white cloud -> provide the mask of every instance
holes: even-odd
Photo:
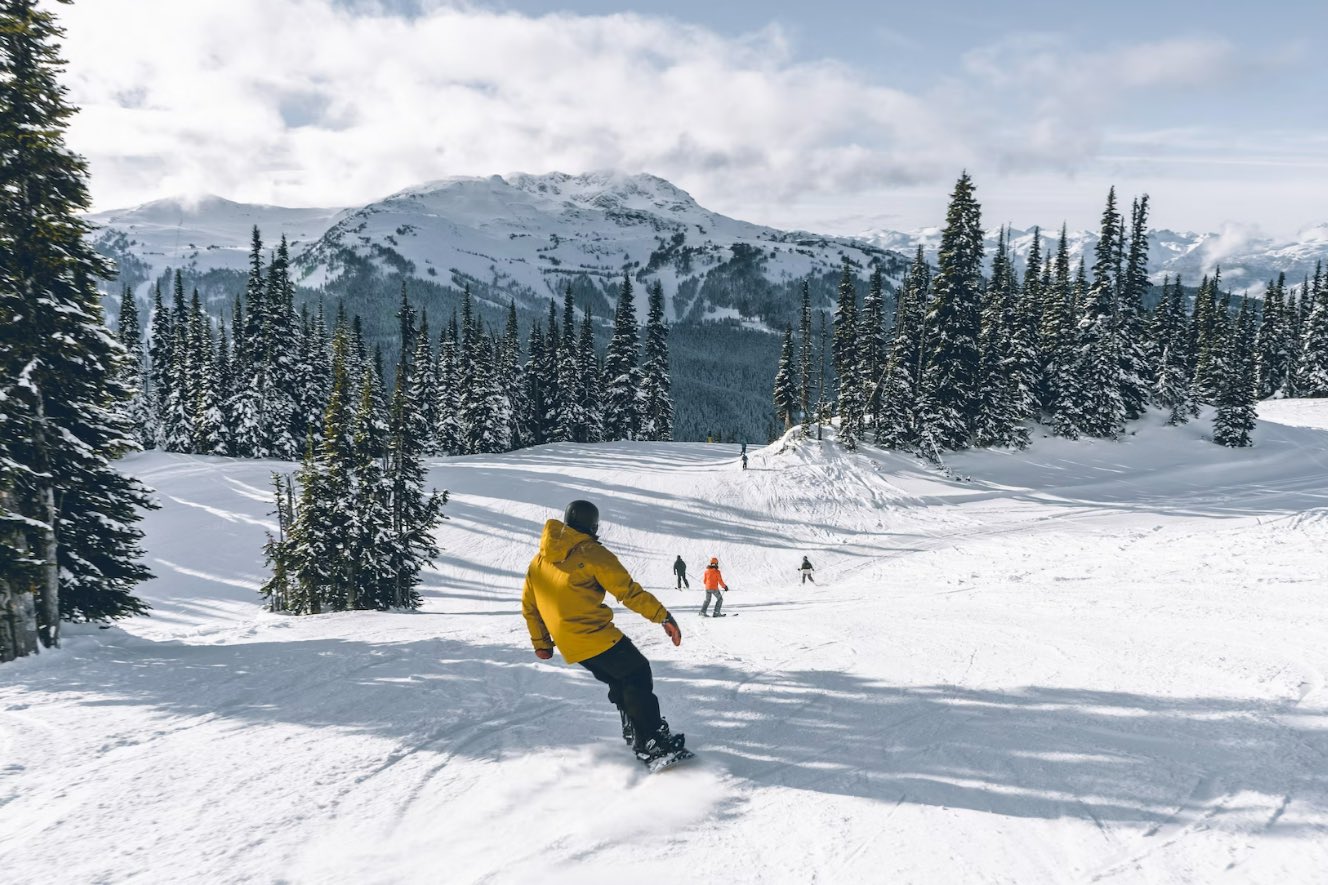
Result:
[[[299,205],[355,205],[421,181],[455,174],[612,168],[663,174],[722,210],[811,201],[860,212],[862,195],[925,185],[942,197],[959,169],[1072,171],[1098,154],[1106,122],[1119,95],[1173,83],[1192,89],[1212,82],[1230,60],[1231,47],[1210,41],[1170,41],[1077,56],[1046,41],[1008,43],[968,55],[954,77],[921,95],[889,87],[841,63],[796,61],[786,34],[774,26],[734,39],[675,21],[634,15],[533,17],[432,2],[405,18],[380,3],[324,0],[99,0],[58,8],[66,27],[71,97],[84,108],[70,133],[70,143],[92,161],[94,197],[102,209],[175,193],[215,192],[237,199]]]

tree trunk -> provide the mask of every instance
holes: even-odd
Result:
[[[50,460],[47,452],[46,423],[43,394],[36,395],[36,421],[34,425],[34,447],[42,467],[41,486],[38,496],[42,503],[46,524],[40,552],[41,563],[40,568],[41,577],[37,591],[37,609],[41,643],[47,647],[58,647],[60,618],[59,595],[58,547],[56,531],[57,514]]]
[[[36,610],[31,579],[24,576],[0,576],[0,663],[36,653],[39,649]],[[15,530],[8,540],[11,547],[21,555],[26,552],[26,542],[21,531]],[[12,499],[7,492],[0,491],[0,511],[10,511]]]

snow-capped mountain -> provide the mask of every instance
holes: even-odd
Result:
[[[97,246],[121,263],[123,274],[142,284],[171,266],[197,272],[245,269],[252,228],[258,224],[268,245],[284,232],[290,243],[299,282],[307,286],[327,285],[367,267],[406,274],[455,288],[470,283],[483,298],[510,297],[531,304],[560,292],[569,281],[588,281],[609,292],[627,271],[641,282],[662,282],[671,319],[741,318],[762,326],[771,316],[764,295],[812,275],[837,273],[845,255],[861,266],[881,262],[892,281],[902,272],[902,257],[863,240],[778,230],[729,218],[701,207],[690,195],[665,180],[649,175],[555,174],[449,178],[409,188],[360,208],[341,210],[249,206],[210,196],[200,201],[162,200],[132,209],[90,216],[101,229]]]
[[[1305,228],[1292,243],[1278,243],[1247,228],[1229,224],[1219,232],[1202,234],[1159,229],[1149,231],[1149,272],[1155,283],[1169,275],[1189,285],[1197,285],[1201,278],[1220,269],[1225,285],[1234,291],[1262,294],[1268,282],[1284,271],[1293,285],[1314,272],[1316,262],[1328,260],[1328,223]],[[928,260],[935,262],[940,242],[940,227],[927,227],[908,232],[869,229],[858,238],[885,249],[912,255],[920,243]],[[1072,262],[1077,263],[1081,257],[1091,266],[1099,236],[1092,230],[1068,231],[1067,240]],[[1034,228],[1009,230],[1011,248],[1022,273],[1034,238]],[[1060,230],[1044,228],[1039,232],[1043,257],[1056,251]],[[989,262],[998,244],[999,228],[986,231],[986,252]]]

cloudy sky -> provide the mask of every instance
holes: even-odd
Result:
[[[838,233],[940,224],[949,187],[964,167],[974,173],[988,223],[1094,226],[1107,186],[1152,196],[1155,226],[1199,230],[1252,226],[1282,238],[1328,218],[1328,124],[1322,100],[1328,78],[1315,42],[1328,28],[1328,4],[1283,0],[1261,2],[1134,0],[1082,5],[1046,0],[929,0],[923,3],[660,0],[645,2],[498,0],[85,0],[56,8],[66,28],[70,95],[82,108],[69,141],[91,160],[97,209],[117,208],[168,195],[213,193],[239,200],[294,205],[356,206],[412,184],[452,175],[611,169],[652,172],[676,182],[709,208],[752,221]]]

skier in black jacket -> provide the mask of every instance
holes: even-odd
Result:
[[[813,573],[814,569],[808,557],[804,555],[799,571],[801,572],[803,585],[809,580],[815,584]]]
[[[686,565],[681,556],[682,555],[678,555],[673,566],[673,571],[677,580],[677,589],[681,589],[685,586],[690,588],[686,573]]]

